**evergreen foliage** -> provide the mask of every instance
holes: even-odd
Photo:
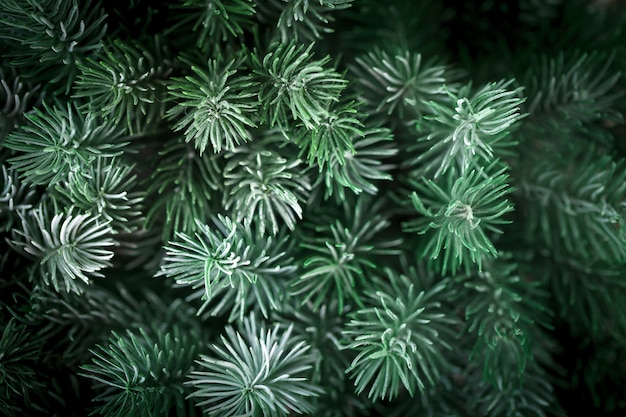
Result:
[[[100,394],[94,399],[102,404],[94,408],[98,413],[113,416],[147,416],[166,415],[173,409],[178,416],[193,415],[193,409],[189,410],[189,404],[185,404],[185,388],[182,383],[192,368],[194,359],[202,343],[202,338],[197,334],[187,334],[175,326],[171,331],[156,330],[154,337],[141,328],[135,334],[129,330],[123,336],[113,332],[106,346],[99,345],[93,350],[91,363],[82,367],[87,377],[93,380]]]
[[[106,15],[98,2],[73,0],[68,1],[62,0],[6,0],[0,6],[0,34],[2,41],[8,45],[6,58],[10,59],[10,63],[29,79],[38,82],[57,84],[61,91],[68,93],[77,73],[77,66],[95,51],[101,48],[100,41],[106,32]]]
[[[518,379],[523,380],[528,363],[541,347],[532,339],[536,337],[547,337],[540,332],[550,327],[550,310],[546,311],[544,304],[548,294],[538,281],[522,284],[520,276],[516,274],[518,266],[510,262],[510,254],[504,254],[498,259],[490,261],[483,270],[468,276],[458,278],[463,285],[463,290],[459,296],[473,299],[466,305],[464,313],[468,334],[477,337],[470,360],[480,363],[485,380],[502,389],[509,383]]]
[[[161,226],[163,240],[167,241],[174,236],[176,232],[190,233],[196,228],[196,220],[206,222],[213,211],[212,204],[217,198],[216,192],[223,188],[221,176],[221,158],[217,156],[206,156],[202,157],[180,136],[174,136],[165,140],[152,163],[153,169],[149,178],[144,182],[148,197],[151,201],[146,210],[146,226],[150,228]]]
[[[43,384],[37,381],[35,365],[39,355],[38,351],[40,348],[37,344],[38,340],[33,340],[25,325],[12,317],[3,327],[3,332],[0,338],[0,351],[2,355],[0,363],[0,375],[2,382],[0,405],[4,413],[9,416],[18,416],[21,411],[19,405],[21,401],[28,403],[31,399],[31,391],[35,388],[43,389]]]
[[[327,165],[322,170],[323,175],[319,176],[317,187],[322,188],[323,180],[324,198],[328,199],[334,195],[337,202],[345,201],[347,195],[346,188],[356,194],[365,193],[375,195],[379,193],[378,181],[393,179],[389,172],[396,166],[392,163],[383,162],[398,154],[398,150],[393,142],[393,133],[389,128],[375,126],[364,128],[362,135],[354,138],[350,142],[353,148],[352,152],[342,154],[343,162],[339,159],[339,155],[332,154]]]
[[[467,256],[469,255],[471,262],[481,267],[483,259],[492,256],[497,256],[497,252],[487,233],[501,233],[498,225],[508,222],[501,217],[514,209],[504,197],[512,191],[506,182],[508,178],[504,167],[493,173],[497,166],[493,163],[484,169],[474,170],[455,179],[454,174],[447,175],[443,187],[428,179],[424,179],[422,184],[414,183],[416,190],[411,195],[411,200],[416,211],[423,216],[403,223],[404,231],[425,234],[429,232],[437,237],[427,240],[423,252],[427,256],[436,260],[443,251],[442,271],[456,272],[459,266],[468,266]]]
[[[252,56],[255,72],[261,84],[258,95],[261,106],[262,121],[269,123],[270,127],[276,125],[285,126],[294,120],[300,121],[307,129],[312,130],[321,124],[328,116],[329,107],[333,102],[337,102],[341,93],[348,83],[338,72],[333,69],[324,67],[331,61],[329,56],[316,60],[312,60],[314,43],[307,46],[290,43],[274,43],[261,60],[256,54]]]
[[[319,122],[317,126],[313,130],[300,129],[296,134],[294,139],[304,154],[306,150],[310,166],[317,162],[320,171],[324,169],[325,164],[333,160],[340,165],[344,165],[346,158],[350,158],[354,155],[355,151],[353,143],[355,139],[364,136],[363,126],[360,120],[353,116],[357,112],[352,103],[348,103],[329,110]]]
[[[429,132],[424,138],[420,138],[420,144],[415,147],[421,151],[419,156],[409,162],[409,166],[416,165],[414,175],[438,177],[454,166],[462,175],[474,164],[481,166],[486,164],[496,157],[505,155],[506,149],[514,146],[514,142],[504,140],[512,131],[511,127],[520,117],[519,105],[524,101],[518,97],[519,91],[510,91],[506,88],[512,81],[487,84],[471,95],[471,84],[461,88],[458,93],[449,92],[449,101],[446,106],[430,101],[429,106],[437,115],[425,116],[423,121],[418,121],[418,131]]]
[[[394,398],[399,392],[402,386],[412,395],[417,390],[424,391],[426,387],[434,384],[448,365],[442,352],[451,348],[453,333],[454,318],[445,313],[445,300],[451,295],[446,280],[434,282],[432,276],[420,276],[415,268],[411,268],[406,274],[398,274],[388,269],[384,272],[389,282],[368,294],[368,305],[354,313],[343,334],[349,342],[347,348],[355,350],[357,354],[347,371],[354,378],[357,394],[367,389],[369,397],[375,399]]]
[[[11,416],[292,416],[343,417],[412,416],[559,417],[583,412],[595,416],[622,416],[626,410],[626,145],[626,6],[623,2],[595,0],[430,1],[396,0],[2,0],[0,10],[0,414]]]
[[[196,75],[195,77],[188,76],[183,79],[175,79],[170,87],[172,91],[171,96],[180,99],[179,103],[167,113],[173,118],[178,115],[185,115],[174,127],[175,131],[185,129],[185,137],[187,142],[194,141],[196,147],[202,154],[210,142],[215,153],[219,153],[222,149],[233,151],[240,144],[251,140],[251,135],[248,129],[256,126],[251,119],[257,111],[258,103],[252,99],[255,95],[255,84],[246,76],[233,77],[238,70],[232,69],[236,61],[232,60],[225,64],[220,65],[215,59],[207,64],[206,70],[193,66],[191,67]]]
[[[348,8],[353,0],[271,0],[267,1],[255,1],[260,15],[259,20],[270,25],[275,24],[282,42],[288,42],[293,39],[303,42],[310,42],[322,38],[324,34],[333,32],[332,23],[335,19],[333,14],[337,11]]]
[[[176,22],[168,32],[173,36],[179,31],[184,31],[191,27],[196,39],[196,46],[202,49],[209,49],[214,41],[223,41],[232,36],[244,36],[244,29],[250,30],[252,21],[250,17],[255,14],[255,5],[252,0],[176,0],[169,6],[173,9]]]
[[[29,209],[36,203],[37,195],[36,191],[21,183],[17,176],[17,172],[8,170],[6,166],[2,163],[2,179],[0,191],[0,219],[2,219],[2,232],[8,232],[12,229],[14,224],[18,219],[19,213]]]
[[[317,397],[322,389],[308,381],[307,373],[310,369],[313,358],[304,342],[291,337],[292,327],[282,330],[279,325],[268,330],[262,325],[256,324],[254,314],[243,321],[243,335],[235,331],[230,326],[226,330],[226,336],[222,336],[220,345],[213,345],[213,356],[202,355],[198,363],[199,369],[191,373],[189,384],[193,387],[192,397],[200,399],[199,405],[208,413],[220,416],[286,416],[292,413],[301,414],[310,413],[313,409],[310,397]]]
[[[301,247],[305,249],[304,253],[303,272],[292,286],[292,294],[300,296],[304,303],[311,299],[314,309],[320,308],[328,298],[337,299],[337,306],[340,312],[344,310],[344,305],[349,299],[351,304],[362,305],[361,297],[365,282],[377,266],[372,257],[399,254],[397,247],[402,243],[402,239],[391,239],[386,236],[381,237],[381,232],[390,226],[390,220],[381,212],[382,206],[381,201],[376,201],[364,196],[353,205],[347,203],[343,205],[343,212],[318,212],[314,214],[318,220],[314,222],[305,222],[302,227],[303,233]]]
[[[0,83],[2,88],[0,90],[0,104],[2,107],[0,111],[0,140],[4,140],[6,136],[16,124],[20,122],[23,115],[30,107],[33,103],[33,100],[37,100],[40,87],[39,85],[34,87],[30,85],[25,84],[17,74],[13,66],[7,72],[0,66]]]
[[[201,311],[217,300],[217,305],[211,311],[213,315],[223,314],[227,309],[232,309],[231,317],[243,318],[247,308],[258,307],[266,318],[271,310],[280,310],[285,284],[280,282],[295,272],[296,267],[291,265],[286,253],[282,247],[285,243],[284,233],[275,238],[263,235],[226,217],[219,216],[213,219],[214,230],[203,224],[198,224],[198,231],[193,237],[181,233],[177,235],[178,239],[165,247],[166,251],[161,268],[163,274],[175,280],[177,284],[201,289],[204,304]]]
[[[44,111],[37,109],[33,113],[25,115],[27,121],[20,129],[13,132],[8,136],[4,144],[9,149],[16,151],[16,155],[8,159],[11,168],[20,174],[21,181],[30,185],[42,185],[55,184],[61,180],[66,179],[70,172],[77,171],[86,167],[98,157],[113,157],[122,153],[119,149],[127,143],[122,142],[121,131],[115,125],[104,122],[96,116],[91,114],[84,116],[69,102],[65,108],[43,104]]]
[[[165,95],[165,82],[172,70],[172,63],[161,51],[161,43],[157,38],[151,42],[150,47],[123,41],[117,39],[105,45],[96,57],[89,57],[82,63],[78,64],[79,72],[75,83],[73,96],[77,98],[88,98],[89,100],[84,106],[85,111],[111,120],[115,125],[124,122],[131,133],[135,133],[146,125],[158,123],[163,115]]]
[[[528,234],[540,239],[541,243],[556,253],[566,253],[574,259],[602,260],[615,264],[623,264],[626,254],[626,245],[624,239],[624,204],[620,197],[623,193],[626,186],[626,172],[621,168],[624,164],[623,159],[612,158],[608,155],[595,154],[594,147],[590,146],[584,154],[578,152],[564,156],[555,156],[551,161],[551,166],[547,166],[545,160],[538,161],[531,169],[527,170],[527,175],[521,183],[525,194],[534,201],[539,210],[528,207],[527,211],[528,223]],[[582,241],[578,239],[583,230],[591,239]],[[552,217],[551,221],[545,217]]]
[[[377,48],[366,55],[355,59],[355,65],[352,69],[360,86],[359,90],[370,108],[377,113],[395,114],[400,120],[414,119],[432,111],[429,102],[434,101],[442,101],[445,97],[444,85],[448,90],[456,90],[455,81],[462,74],[458,71],[449,70],[445,65],[433,60],[425,63],[421,54],[412,53],[407,50],[401,50],[392,52]]]
[[[227,161],[224,171],[224,192],[223,205],[226,210],[232,209],[234,219],[247,225],[254,223],[257,230],[262,234],[269,232],[273,235],[277,234],[282,223],[292,230],[302,217],[302,205],[307,200],[311,187],[308,175],[300,159],[284,157],[277,148],[275,135],[270,131],[264,138],[248,146],[242,147],[231,153],[227,153],[224,157]]]
[[[131,232],[139,228],[142,215],[142,208],[145,192],[138,190],[137,177],[133,170],[134,166],[125,164],[118,159],[113,158],[108,160],[99,156],[85,171],[70,172],[66,181],[60,182],[54,189],[56,200],[63,205],[76,207],[79,211],[102,217],[103,221],[109,221],[114,231]]]
[[[58,291],[64,291],[82,292],[82,283],[89,284],[91,277],[103,277],[101,270],[111,265],[110,259],[114,256],[111,247],[116,244],[111,235],[113,231],[109,222],[94,214],[86,213],[78,214],[71,210],[65,213],[51,214],[49,206],[43,205],[28,212],[29,216],[21,215],[21,228],[14,229],[15,237],[12,242],[16,249],[35,258],[38,266],[33,272],[33,279],[41,279],[43,283],[51,285]]]

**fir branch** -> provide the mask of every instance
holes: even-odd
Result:
[[[331,380],[344,380],[345,370],[349,364],[348,356],[341,349],[341,343],[342,333],[349,308],[340,313],[335,299],[331,303],[322,305],[317,309],[309,302],[303,305],[291,308],[280,315],[278,319],[282,324],[293,326],[296,335],[306,341],[311,348],[311,353],[315,355],[314,371],[312,381],[319,384],[328,384]]]
[[[193,368],[193,361],[201,348],[203,340],[200,335],[186,332],[176,326],[169,330],[157,329],[150,331],[140,328],[136,331],[129,330],[122,334],[112,332],[107,345],[99,345],[90,351],[93,356],[90,364],[83,365],[81,375],[92,380],[94,387],[100,392],[94,400],[101,403],[94,409],[103,415],[125,417],[131,416],[148,417],[174,412],[179,416],[194,416],[192,405],[185,402],[187,391],[183,384],[187,375]]]
[[[623,264],[626,259],[626,238],[625,205],[622,199],[626,192],[626,171],[623,159],[615,160],[610,156],[598,152],[591,148],[579,148],[569,155],[556,155],[550,158],[538,158],[530,161],[532,165],[526,166],[520,174],[519,187],[522,195],[525,200],[524,211],[527,220],[526,237],[531,243],[539,238],[539,242],[560,257],[581,260],[599,260],[614,264]]]
[[[176,23],[165,33],[171,36],[176,36],[179,32],[192,28],[196,42],[196,46],[204,50],[211,48],[216,42],[225,41],[230,37],[242,37],[245,31],[249,30],[252,25],[251,17],[255,15],[255,3],[251,0],[178,0],[170,6]]]
[[[343,312],[339,313],[336,299],[332,299],[328,304],[324,304],[317,309],[309,302],[301,306],[296,306],[281,314],[278,318],[279,322],[287,326],[293,325],[294,334],[306,341],[311,348],[311,352],[315,357],[315,364],[313,368],[312,382],[324,386],[324,392],[315,401],[316,411],[314,415],[318,417],[356,417],[362,415],[366,415],[372,404],[365,396],[355,394],[351,382],[347,377],[345,371],[349,366],[352,352],[341,348],[341,341],[349,307],[345,308]]]
[[[256,127],[255,122],[259,104],[253,100],[257,93],[257,86],[250,76],[236,74],[237,60],[233,59],[226,63],[214,59],[209,61],[205,68],[194,66],[190,67],[195,75],[182,78],[174,78],[168,87],[170,91],[170,98],[178,99],[176,105],[167,112],[167,117],[177,121],[173,128],[178,131],[185,129],[185,140],[189,142],[193,141],[201,156],[210,143],[215,154],[225,150],[232,151],[240,144],[251,140],[250,128]]]
[[[293,265],[293,259],[285,257],[290,254],[290,247],[284,248],[292,243],[288,241],[283,230],[277,237],[258,238],[252,245],[253,248],[264,249],[268,254],[268,265],[256,281],[240,280],[234,285],[223,285],[216,288],[211,298],[206,300],[199,309],[198,314],[206,312],[211,316],[226,317],[229,322],[242,321],[244,316],[252,312],[260,315],[267,319],[277,312],[284,310],[288,299],[287,289],[290,277],[295,274],[297,266]],[[205,292],[201,287],[186,299],[191,301],[204,298]],[[269,269],[273,261],[282,263]]]
[[[563,259],[544,259],[543,278],[548,284],[556,302],[555,311],[559,318],[566,322],[572,335],[576,337],[588,340],[599,340],[609,335],[613,338],[620,340],[626,339],[626,305],[620,301],[626,296],[626,283],[623,278],[625,273],[623,264],[615,265],[600,261],[592,262],[586,260],[573,258]]]
[[[366,306],[350,315],[351,319],[343,333],[348,344],[346,348],[354,350],[357,354],[347,371],[355,381],[356,393],[368,390],[368,397],[375,399],[392,399],[398,395],[403,387],[412,395],[418,390],[422,392],[432,385],[440,378],[440,374],[449,367],[444,352],[452,348],[454,320],[442,305],[452,293],[447,289],[449,281],[433,282],[432,277],[418,275],[418,271],[412,267],[406,274],[398,274],[387,268],[384,272],[389,282],[375,291],[369,291]]]
[[[142,206],[144,198],[144,192],[138,190],[137,177],[134,171],[134,166],[125,164],[119,159],[97,157],[95,161],[83,171],[71,171],[66,180],[56,185],[53,196],[61,205],[75,207],[82,212],[99,216],[104,220],[109,222],[114,231],[129,233],[139,228],[142,220]]]
[[[0,5],[0,37],[12,41],[16,47],[11,49],[8,55],[11,59],[11,64],[20,68],[22,76],[45,83],[56,84],[65,94],[69,92],[77,71],[77,64],[100,47],[99,43],[106,31],[106,15],[98,2],[86,0],[81,4],[76,0],[5,0]]]
[[[147,205],[145,226],[149,229],[161,224],[163,241],[169,241],[177,232],[192,233],[195,229],[197,221],[206,222],[212,214],[216,212],[215,201],[218,193],[224,185],[221,176],[222,168],[222,155],[211,154],[200,157],[198,153],[179,136],[175,136],[165,142],[154,163],[152,173],[144,186],[147,190],[146,194],[151,203]]]
[[[404,232],[415,232],[429,235],[422,252],[424,255],[436,260],[443,251],[442,272],[455,271],[461,266],[468,267],[467,257],[481,268],[483,259],[497,256],[497,251],[487,233],[502,233],[498,226],[509,222],[503,217],[514,208],[505,197],[513,190],[507,183],[506,166],[493,173],[497,167],[497,161],[484,169],[474,170],[457,179],[449,173],[442,179],[446,182],[441,184],[425,179],[421,183],[413,182],[416,191],[410,196],[416,211],[423,216],[403,223]]]
[[[314,309],[320,308],[327,299],[337,299],[339,312],[353,302],[362,307],[361,292],[368,277],[376,268],[373,256],[395,255],[399,253],[398,247],[403,240],[386,237],[382,232],[391,225],[388,215],[384,214],[382,208],[385,200],[377,200],[360,195],[353,206],[347,202],[343,206],[343,217],[331,212],[315,213],[315,221],[305,223],[303,227],[301,247],[308,250],[304,254],[303,272],[297,280],[293,282],[291,294],[301,297],[303,304],[311,299]]]
[[[623,410],[626,325],[625,291],[626,239],[624,232],[625,151],[624,4],[601,0],[487,2],[343,0],[0,0],[0,255],[0,414],[43,416],[125,415],[312,416],[561,416],[591,406],[591,414]],[[211,348],[206,340],[224,331]],[[465,63],[467,73],[448,63]]]
[[[569,147],[574,141],[589,141],[608,148],[618,145],[615,136],[605,127],[623,123],[624,119],[623,109],[619,109],[617,102],[626,94],[620,86],[621,74],[623,70],[616,61],[614,54],[609,55],[602,53],[583,54],[579,52],[561,53],[555,57],[549,58],[543,55],[540,61],[531,66],[525,77],[529,98],[528,109],[530,118],[528,123],[523,125],[518,135],[523,152],[528,148],[534,150],[538,145],[551,152],[562,152],[562,146]]]
[[[199,288],[204,302],[200,312],[208,308],[210,304],[218,303],[211,311],[215,315],[231,309],[230,319],[242,318],[251,305],[260,309],[266,318],[271,310],[279,310],[284,297],[284,285],[280,282],[294,274],[296,268],[290,265],[291,259],[287,258],[284,235],[278,236],[276,240],[254,232],[248,227],[223,216],[213,218],[214,227],[198,223],[197,227],[198,231],[192,236],[181,233],[177,234],[177,240],[170,242],[166,249],[160,273],[176,280],[178,285]]]
[[[243,278],[255,282],[258,275],[241,267],[249,265],[252,261],[243,257],[252,249],[241,236],[242,231],[238,229],[237,224],[226,217],[218,216],[214,221],[220,234],[215,234],[208,225],[198,223],[196,228],[200,231],[193,237],[180,233],[176,235],[182,242],[170,242],[170,246],[166,247],[166,255],[163,260],[162,272],[169,277],[175,278],[178,283],[183,285],[204,286],[205,298],[210,298],[214,287],[224,285],[232,285]],[[221,278],[226,278],[229,282],[223,283]]]
[[[282,139],[274,130],[265,133],[263,138],[247,146],[242,146],[224,156],[227,161],[224,171],[224,188],[223,205],[226,210],[231,210],[233,219],[246,225],[254,224],[257,230],[262,234],[269,232],[273,235],[277,234],[282,223],[292,231],[302,216],[302,204],[307,201],[311,188],[310,180],[301,160],[282,156],[288,152],[276,149],[276,142]]]
[[[36,204],[38,195],[35,189],[26,187],[26,185],[21,183],[17,177],[17,173],[13,170],[9,172],[5,164],[1,164],[2,177],[0,180],[0,231],[7,232],[13,228],[13,224],[18,220],[19,214],[24,212],[32,208]]]
[[[108,119],[114,124],[123,123],[131,134],[135,134],[146,129],[152,129],[159,122],[165,111],[163,103],[166,95],[165,82],[171,74],[173,63],[163,55],[161,41],[157,38],[145,46],[128,41],[124,42],[118,39],[106,42],[97,58],[88,57],[77,66],[79,71],[74,87],[73,98],[85,98],[89,100],[81,108],[84,112]]]
[[[46,286],[36,286],[30,297],[31,308],[26,317],[27,322],[36,324],[43,330],[39,331],[48,339],[48,349],[43,354],[43,361],[54,361],[56,355],[61,355],[72,368],[81,364],[85,364],[93,359],[89,350],[100,344],[103,348],[109,340],[112,330],[120,334],[130,330],[134,332],[139,328],[148,329],[157,326],[161,329],[170,329],[180,323],[185,323],[185,334],[189,333],[206,335],[212,332],[202,329],[195,316],[196,310],[192,305],[177,297],[171,289],[141,288],[141,294],[131,294],[128,283],[133,277],[108,273],[109,284],[114,281],[116,285],[109,288],[93,284],[80,294],[72,293],[58,293]],[[137,281],[155,280],[143,272]]]
[[[320,173],[326,164],[333,160],[341,165],[345,165],[345,160],[353,156],[355,152],[353,141],[364,136],[363,123],[358,119],[354,101],[330,109],[328,113],[320,120],[316,127],[312,129],[301,128],[297,130],[293,139],[300,148],[302,154],[306,153],[310,165],[317,163]]]
[[[466,85],[457,92],[448,92],[450,100],[447,104],[438,103],[433,101],[429,102],[433,115],[425,116],[425,120],[417,122],[418,131],[424,135],[410,151],[419,155],[406,160],[404,167],[414,169],[413,176],[425,176],[437,178],[454,166],[462,175],[474,167],[491,162],[496,158],[511,155],[511,149],[516,143],[513,139],[508,137],[522,116],[519,106],[525,101],[521,96],[521,89],[507,90],[513,80],[486,84],[476,92],[472,92],[471,84]]]
[[[310,414],[313,410],[312,399],[321,393],[322,389],[309,381],[309,374],[314,358],[308,351],[308,345],[292,336],[292,327],[284,329],[277,325],[267,331],[264,325],[259,326],[252,315],[243,322],[243,327],[239,333],[229,326],[219,345],[212,345],[212,355],[201,355],[201,360],[197,361],[199,369],[193,372],[188,383],[193,389],[191,397],[199,400],[198,405],[207,413],[220,417],[230,417],[246,415],[269,417],[287,416],[291,414]]]
[[[105,342],[111,330],[122,331],[132,324],[145,324],[136,308],[145,306],[141,303],[133,304],[119,292],[108,290],[95,285],[90,286],[88,291],[84,291],[79,294],[72,292],[57,292],[49,286],[38,285],[33,289],[29,299],[30,307],[25,319],[29,323],[39,326],[39,333],[45,336],[48,342],[46,351],[41,353],[43,362],[54,360],[55,355],[62,355],[66,362],[74,366],[90,359],[89,349],[97,343]]]
[[[535,128],[540,126],[561,129],[571,129],[593,121],[605,119],[617,121],[624,117],[613,109],[615,102],[625,94],[615,88],[622,74],[612,68],[615,56],[598,53],[587,53],[575,52],[570,54],[561,53],[551,59],[542,55],[538,68],[531,69],[526,76],[527,82],[528,108],[529,116],[535,120],[533,124]]]
[[[18,153],[9,159],[10,168],[20,173],[20,179],[27,185],[51,185],[67,178],[71,172],[81,170],[90,164],[98,157],[110,158],[120,154],[122,149],[126,144],[123,140],[120,131],[114,126],[104,122],[93,114],[81,115],[74,105],[69,104],[64,108],[55,105],[51,107],[44,103],[43,110],[36,109],[33,113],[25,115],[26,121],[20,128],[9,135],[4,145]]]
[[[6,71],[0,68],[0,145],[14,127],[22,121],[23,116],[27,109],[37,104],[41,99],[41,85],[32,86],[28,83],[24,83],[16,72],[15,67],[11,67]]]
[[[337,11],[349,8],[354,0],[272,0],[262,1],[256,0],[260,21],[272,24],[277,21],[275,25],[279,31],[281,42],[286,43],[294,39],[303,42],[310,42],[321,38],[326,34],[334,32],[331,26],[335,19],[334,15]]]
[[[324,198],[327,199],[334,195],[338,203],[346,199],[346,189],[357,195],[363,192],[375,196],[379,191],[377,181],[389,181],[393,179],[389,172],[396,166],[391,163],[384,163],[383,160],[390,158],[398,153],[398,147],[392,142],[394,137],[392,131],[385,127],[366,127],[362,136],[354,137],[352,144],[354,148],[354,153],[343,153],[343,164],[333,153],[324,168],[313,189],[324,186]]]
[[[330,62],[330,57],[327,56],[319,60],[313,60],[312,45],[305,47],[294,42],[273,44],[261,61],[255,53],[252,57],[254,71],[261,84],[258,95],[261,106],[261,121],[269,123],[270,128],[275,125],[288,126],[291,120],[300,120],[307,129],[314,129],[327,115],[330,104],[337,102],[341,93],[347,85],[347,81],[340,74],[324,66]]]
[[[101,270],[111,265],[110,259],[114,256],[111,248],[115,243],[111,236],[113,232],[108,222],[91,214],[80,214],[71,209],[64,213],[51,214],[48,206],[42,205],[20,215],[21,227],[14,230],[14,236],[10,243],[23,254],[33,257],[36,261],[35,267],[36,277],[59,292],[63,291],[80,293],[83,289],[82,284],[89,284],[92,277],[103,277]]]
[[[400,120],[410,120],[419,118],[426,114],[431,114],[433,109],[429,103],[433,101],[439,103],[446,101],[446,87],[448,92],[456,93],[459,88],[458,79],[464,74],[460,71],[451,69],[435,58],[424,62],[421,54],[399,49],[392,53],[384,49],[376,48],[367,54],[356,58],[354,63],[350,68],[356,79],[360,94],[369,109],[375,114],[388,116],[393,114]]]
[[[521,386],[515,381],[504,381],[506,385],[500,388],[489,383],[479,381],[480,373],[476,371],[476,375],[470,375],[469,380],[465,382],[465,389],[469,398],[469,406],[478,415],[489,417],[545,417],[550,416],[563,417],[567,416],[557,402],[555,391],[550,381],[549,374],[534,363],[532,369],[528,370],[524,382]]]
[[[505,253],[495,260],[490,260],[483,265],[483,270],[471,275],[457,278],[457,282],[463,286],[464,290],[458,294],[458,300],[467,300],[464,312],[468,333],[476,338],[470,361],[479,364],[483,372],[483,379],[492,383],[500,389],[510,386],[516,381],[522,383],[528,362],[534,357],[533,350],[538,349],[533,340],[540,328],[551,329],[551,312],[547,307],[547,292],[539,286],[539,282],[522,282],[522,278],[516,274],[517,265],[511,262],[511,256]]]
[[[0,408],[7,417],[23,416],[25,412],[32,412],[37,401],[33,402],[39,394],[45,390],[45,383],[38,378],[37,371],[37,364],[39,360],[41,347],[38,339],[32,335],[27,327],[16,318],[12,318],[6,323],[2,323],[2,330],[0,334],[0,382]]]

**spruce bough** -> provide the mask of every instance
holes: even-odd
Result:
[[[626,7],[622,3],[581,0],[489,2],[338,0],[9,0],[0,3],[0,411],[9,416],[364,416],[564,416],[587,407],[593,415],[620,415],[626,411],[626,156],[624,118],[626,111]]]

